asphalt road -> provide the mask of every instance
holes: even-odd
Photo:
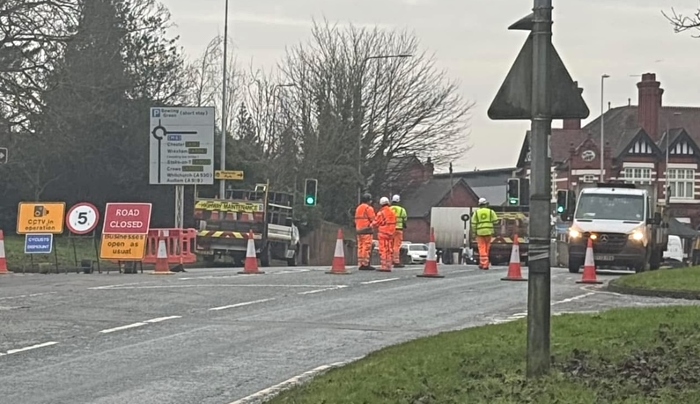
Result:
[[[386,273],[353,271],[351,275],[326,275],[327,268],[266,268],[263,275],[236,275],[237,269],[199,269],[170,276],[103,274],[4,275],[0,277],[0,394],[1,404],[80,404],[170,403],[223,404],[251,402],[250,396],[320,366],[352,360],[383,347],[438,332],[512,320],[525,316],[527,282],[501,282],[506,270],[503,266],[484,273],[471,266],[440,266],[445,279],[420,279],[421,265]],[[691,303],[684,301],[623,296],[601,290],[599,286],[584,286],[575,283],[581,276],[570,274],[564,269],[552,269],[552,313],[601,310],[613,307]],[[604,282],[616,276],[598,274]]]

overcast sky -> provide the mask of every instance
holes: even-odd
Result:
[[[414,31],[424,48],[434,52],[441,68],[461,83],[461,91],[466,98],[476,103],[471,123],[470,142],[473,148],[454,165],[456,171],[514,166],[528,122],[492,121],[485,115],[489,106],[526,38],[526,32],[506,30],[509,25],[531,12],[532,0],[230,0],[229,33],[234,43],[239,63],[270,69],[285,54],[285,47],[307,39],[312,18],[359,25],[378,25]],[[690,33],[675,34],[661,11],[670,11],[672,7],[689,15],[700,7],[700,0],[554,0],[554,44],[572,76],[585,89],[583,94],[594,119],[600,113],[600,76],[605,73],[612,76],[605,84],[605,101],[615,106],[626,105],[629,97],[637,103],[636,83],[643,72],[655,72],[664,89],[664,105],[700,106],[700,39],[692,38]],[[225,0],[161,0],[170,10],[187,57],[196,58],[212,38],[223,31]],[[561,122],[555,122],[554,127],[560,127]]]

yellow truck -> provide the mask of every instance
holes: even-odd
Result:
[[[197,198],[195,201],[194,216],[198,232],[195,253],[204,257],[205,261],[212,262],[217,258],[231,257],[236,265],[242,266],[245,260],[249,235],[252,234],[255,246],[256,254],[262,267],[269,267],[272,259],[287,261],[287,266],[293,266],[298,263],[300,248],[299,232],[293,221],[294,194],[270,191],[268,184],[257,184],[254,190],[228,190],[225,199]]]

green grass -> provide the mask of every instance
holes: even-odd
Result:
[[[524,378],[526,339],[526,324],[524,320],[515,322],[447,333],[384,349],[348,366],[330,371],[309,383],[284,392],[269,403],[276,404],[326,404],[349,403],[356,404],[401,403],[413,404],[502,403],[572,404],[577,403],[700,403],[700,328],[698,324],[700,308],[690,307],[615,310],[596,315],[567,315],[554,317],[552,323],[552,343],[553,365],[551,375],[529,382]]]
[[[692,267],[688,268],[672,269],[646,272],[622,277],[614,281],[616,286],[654,291],[689,292],[696,292],[700,293],[700,267]]]
[[[32,272],[32,261],[35,268],[43,268],[51,271],[55,271],[55,262],[54,251],[50,254],[36,254],[30,255],[24,253],[24,236],[8,235],[5,238],[5,247],[8,267],[11,271],[18,272],[25,270],[28,272]],[[82,259],[97,260],[95,249],[92,238],[71,238],[67,236],[55,236],[55,250],[58,261],[59,270],[63,271],[67,269],[74,271],[76,267],[75,255],[79,266]],[[100,265],[104,268],[108,266],[116,268],[116,264],[102,261]],[[73,247],[73,241],[75,244],[75,254]]]

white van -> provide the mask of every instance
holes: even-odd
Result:
[[[684,252],[682,240],[679,236],[669,235],[668,238],[668,243],[666,251],[664,251],[663,256],[665,260],[669,259],[674,260],[679,262],[683,262],[684,258]]]

